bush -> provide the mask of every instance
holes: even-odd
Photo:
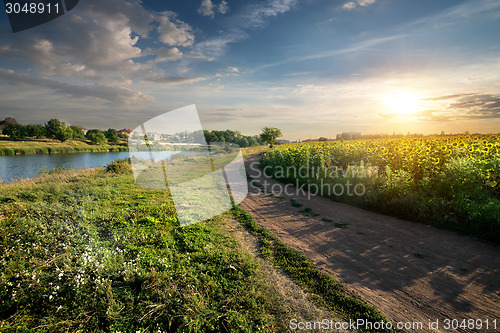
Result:
[[[130,158],[125,158],[127,159],[118,159],[110,163],[106,166],[106,171],[109,172],[119,174],[125,174],[130,173],[132,172]]]

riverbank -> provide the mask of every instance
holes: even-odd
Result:
[[[299,318],[302,322],[319,318],[335,318],[330,311],[319,308],[307,299],[319,296],[304,294],[302,288],[283,277],[278,282],[269,278],[279,273],[242,248],[240,240],[227,230],[228,223],[240,230],[233,214],[229,213],[182,229],[176,218],[172,199],[168,191],[142,189],[136,186],[129,165],[124,162],[115,162],[106,169],[57,172],[41,176],[29,182],[20,182],[10,185],[0,184],[0,250],[3,254],[0,269],[0,330],[24,332],[85,331],[103,332],[108,331],[244,331],[285,332],[290,318]],[[300,295],[301,299],[291,299],[290,295]]]
[[[75,153],[90,152],[112,152],[129,151],[125,142],[119,145],[111,145],[107,144],[103,145],[93,145],[90,141],[73,139],[64,142],[48,139],[38,139],[14,141],[6,136],[0,136],[0,156],[11,155],[45,154]]]

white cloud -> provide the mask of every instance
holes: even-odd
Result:
[[[238,42],[249,37],[247,31],[253,29],[262,29],[270,18],[283,14],[291,10],[297,4],[298,0],[269,0],[264,2],[247,4],[239,13],[234,15],[230,21],[230,28],[223,34],[214,38],[206,40],[196,45],[193,51],[190,55],[191,57],[202,58],[212,60],[224,52],[228,44]],[[221,4],[226,5],[224,0]]]
[[[168,75],[162,70],[156,69],[158,70],[147,72],[142,78],[142,82],[146,83],[150,82],[166,84],[189,84],[198,82],[206,80],[206,78],[200,77],[188,77],[172,76]]]
[[[91,97],[96,98],[117,104],[139,104],[151,102],[155,99],[151,96],[126,86],[113,86],[94,83],[95,84],[77,85],[64,81],[25,74],[21,74],[12,70],[0,68],[0,79],[9,83],[10,85],[24,87],[47,89],[53,90],[59,94],[71,97],[78,98]]]
[[[343,5],[342,8],[342,9],[347,10],[351,10],[355,9],[358,5],[364,7],[374,4],[377,1],[375,0],[357,0],[357,3],[353,1],[348,2]]]
[[[346,3],[341,7],[346,10],[351,10],[355,8],[356,6],[357,5],[353,2],[349,2],[347,3]]]
[[[202,0],[202,1],[199,8],[198,9],[198,13],[204,16],[211,17],[209,18],[214,18],[216,13],[225,14],[228,12],[229,8],[227,1],[221,1],[221,2],[218,6],[214,4],[211,0]]]
[[[368,49],[374,46],[395,41],[406,37],[406,35],[400,34],[401,35],[396,35],[370,39],[349,45],[343,48],[311,54],[304,56],[298,56],[292,57],[279,61],[272,63],[266,64],[259,66],[252,71],[255,72],[265,70],[269,68],[286,64],[305,61],[310,60],[333,57],[348,54],[366,51]]]
[[[214,5],[211,0],[202,0],[201,4],[198,10],[198,13],[204,16],[207,16],[213,18],[215,15],[214,9]]]
[[[358,0],[359,5],[362,6],[367,6],[372,4],[375,3],[376,0]]]
[[[264,3],[254,4],[248,6],[247,9],[240,18],[240,24],[244,27],[248,27],[255,28],[260,27],[266,23],[267,18],[275,17],[279,15],[289,11],[297,4],[298,0],[272,0]]]
[[[169,49],[162,47],[156,53],[155,63],[156,62],[160,62],[173,61],[181,59],[183,54],[182,53],[179,49],[175,47]]]
[[[219,13],[224,14],[226,14],[228,12],[229,8],[228,3],[225,1],[221,1],[221,2],[218,7],[218,9]]]
[[[194,34],[192,30],[191,26],[184,22],[176,19],[176,14],[169,11],[165,11],[156,16],[159,23],[157,30],[160,35],[160,39],[163,43],[174,46],[184,46],[184,47],[193,45],[194,41]]]
[[[79,99],[83,99],[87,105],[96,107],[103,104],[119,106],[140,104],[151,105],[155,103],[155,98],[145,91],[145,86],[139,84],[146,82],[167,83],[172,85],[198,82],[203,79],[171,75],[163,72],[157,67],[159,63],[183,59],[184,48],[192,47],[195,36],[191,26],[177,18],[174,12],[155,12],[145,9],[140,0],[108,0],[104,2],[97,0],[87,0],[78,6],[78,10],[48,23],[42,27],[31,29],[29,34],[2,34],[0,41],[0,62],[5,63],[7,58],[14,59],[23,65],[13,73],[3,70],[0,74],[0,80],[12,85],[29,87],[30,91],[47,93],[47,89],[53,90],[54,109],[63,108],[63,101],[71,101],[72,106]],[[158,31],[160,46],[143,49],[139,44],[139,40],[148,38]],[[144,57],[153,57],[153,61],[146,61]],[[153,77],[149,72],[158,73]]]
[[[214,76],[218,78],[219,78],[218,80],[223,77],[235,76],[239,76],[240,74],[240,70],[237,68],[232,66],[228,66],[224,71],[225,72],[218,73]]]

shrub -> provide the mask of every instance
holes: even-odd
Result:
[[[130,173],[132,172],[130,158],[125,158],[127,159],[118,159],[110,163],[106,166],[106,171],[109,172],[119,174],[125,174]]]

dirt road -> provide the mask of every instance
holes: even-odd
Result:
[[[404,331],[427,332],[444,332],[448,331],[479,332],[478,322],[468,328],[460,328],[456,330],[445,330],[446,319],[482,319],[483,331],[488,319],[489,331],[500,332],[500,247],[480,242],[466,236],[424,225],[378,214],[317,196],[309,198],[301,192],[296,193],[295,188],[287,188],[292,195],[281,193],[280,197],[272,196],[255,187],[242,204],[242,208],[250,212],[257,222],[292,247],[309,257],[315,265],[344,284],[347,291],[358,296],[368,303],[375,306],[392,322],[415,322],[413,328]],[[246,159],[247,171],[259,183],[279,184],[274,186],[275,193],[284,188],[283,184],[262,175],[249,163],[257,163],[259,156],[252,156]],[[428,329],[429,321],[438,321],[438,330]],[[496,330],[491,322],[496,319]],[[292,206],[292,198],[296,204]]]

